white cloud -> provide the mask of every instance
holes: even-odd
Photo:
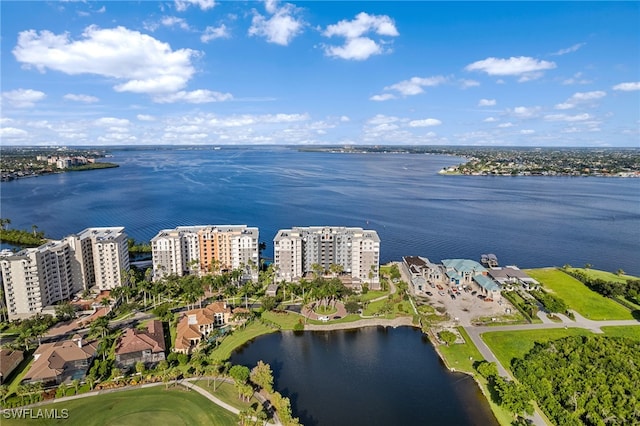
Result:
[[[33,30],[20,32],[18,36],[18,42],[13,52],[17,60],[27,68],[34,66],[43,73],[47,68],[71,75],[93,74],[125,81],[113,87],[118,92],[126,91],[138,93],[169,93],[182,89],[191,78],[195,71],[191,63],[191,58],[199,53],[190,49],[172,50],[170,46],[147,35],[121,27],[109,29],[101,29],[95,26],[88,26],[82,34],[82,40],[72,41],[67,34],[56,35],[46,30],[39,33]]]
[[[507,128],[515,126],[512,124],[514,123],[508,122],[504,123],[502,123],[497,126],[499,128]]]
[[[28,132],[22,129],[11,127],[3,127],[1,128],[0,129],[0,136],[3,138],[23,138],[28,135]]]
[[[591,119],[593,117],[587,113],[582,114],[574,115],[573,116],[564,114],[553,114],[547,115],[543,118],[548,121],[564,121],[568,122],[583,121]]]
[[[571,78],[563,80],[562,84],[564,85],[583,84],[589,84],[593,82],[584,78],[583,77],[583,73],[581,72],[576,72]]]
[[[465,79],[461,79],[460,82],[462,88],[465,89],[472,87],[475,87],[480,86],[480,83],[474,80]]]
[[[580,104],[587,104],[598,99],[600,99],[606,96],[606,92],[602,91],[592,91],[590,92],[577,92],[564,102],[559,104],[555,105],[555,109],[563,110],[575,108]]]
[[[426,78],[418,77],[413,77],[407,80],[401,81],[392,85],[385,87],[384,90],[389,91],[395,91],[404,96],[410,96],[423,93],[425,87],[434,87],[447,82],[447,78],[442,76],[435,76]]]
[[[161,24],[167,27],[172,27],[177,26],[182,29],[187,31],[191,29],[189,25],[185,19],[173,16],[166,16],[161,19]]]
[[[389,100],[396,99],[396,96],[390,93],[383,93],[385,94],[380,94],[371,96],[369,99],[373,101],[385,101]]]
[[[139,114],[135,117],[139,120],[142,121],[147,121],[152,122],[150,121],[154,121],[157,119],[153,116],[144,114]]]
[[[529,118],[533,117],[537,114],[540,109],[539,107],[529,107],[519,106],[510,111],[512,115],[521,118]]]
[[[46,94],[40,91],[29,89],[18,89],[2,93],[2,99],[7,101],[11,105],[18,108],[26,108],[34,106],[36,102],[43,100],[46,96]]]
[[[198,104],[203,103],[220,102],[230,100],[234,97],[229,93],[224,93],[201,89],[191,91],[180,91],[173,93],[154,96],[153,101],[159,103],[165,103],[184,102]]]
[[[212,40],[223,38],[229,38],[230,34],[227,29],[227,27],[223,24],[219,25],[221,26],[215,27],[211,26],[207,26],[205,30],[201,36],[200,39],[204,44]]]
[[[565,55],[565,54],[574,52],[578,50],[585,45],[587,44],[583,42],[584,43],[579,43],[575,44],[568,48],[558,50],[557,52],[551,54],[551,55],[558,56]]]
[[[128,126],[131,122],[127,119],[121,119],[113,117],[103,117],[94,121],[94,124],[100,126],[112,126],[119,127]]]
[[[342,20],[335,24],[328,25],[322,34],[329,38],[335,36],[342,37],[346,40],[342,46],[324,46],[325,53],[327,56],[340,58],[350,60],[365,60],[374,55],[378,55],[390,50],[383,49],[384,41],[371,39],[371,35],[375,35],[379,37],[397,37],[399,33],[396,28],[393,20],[388,15],[370,15],[364,12],[360,12],[353,20]]]
[[[541,71],[556,68],[556,63],[542,60],[538,60],[534,58],[521,56],[522,57],[512,57],[507,59],[503,59],[491,57],[484,60],[478,61],[468,65],[464,68],[468,71],[480,71],[492,76],[520,76],[519,81],[523,82],[538,78],[542,75]]]
[[[400,120],[398,117],[391,116],[387,116],[382,114],[378,114],[373,117],[369,119],[366,123],[372,125],[377,125],[387,123],[391,123],[396,122]]]
[[[493,117],[489,117],[485,119],[484,118],[483,122],[487,122],[489,123],[499,121],[497,118]]]
[[[495,106],[496,104],[496,100],[494,99],[482,99],[478,102],[478,106]]]
[[[267,42],[286,46],[298,35],[302,32],[304,25],[304,21],[298,17],[299,11],[294,5],[287,3],[279,8],[276,1],[269,1],[265,3],[265,10],[273,16],[268,19],[254,10],[254,16],[252,20],[252,24],[248,31],[249,36],[258,36],[266,38]]]
[[[626,91],[635,91],[640,90],[640,82],[624,82],[626,83],[621,83],[614,86],[613,85],[613,90]]]
[[[175,6],[177,11],[183,11],[187,10],[189,6],[194,5],[200,7],[201,10],[205,11],[210,9],[215,6],[215,0],[175,0]]]
[[[93,96],[81,94],[67,94],[62,97],[66,100],[67,100],[86,103],[94,103],[99,101],[99,98]]]
[[[428,119],[414,120],[409,122],[409,126],[412,127],[427,127],[436,126],[442,124],[440,120],[432,118],[426,118]]]
[[[520,129],[520,134],[526,135],[530,134],[534,134],[535,132],[535,130],[531,129],[522,129],[521,131]]]
[[[343,122],[349,122],[350,120],[351,119],[347,116],[344,116],[344,115],[340,117],[340,121]]]

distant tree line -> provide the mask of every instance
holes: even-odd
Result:
[[[14,229],[8,229],[8,225],[12,222],[7,218],[0,218],[0,241],[23,246],[38,246],[45,243],[46,241],[43,231],[37,231],[38,227],[34,224],[31,231]]]

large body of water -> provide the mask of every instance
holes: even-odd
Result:
[[[348,331],[324,332],[305,332],[297,335],[292,332],[278,333],[260,337],[233,355],[230,361],[253,368],[259,359],[270,364],[274,374],[276,388],[291,399],[294,412],[305,426],[322,425],[365,425],[369,426],[408,425],[468,425],[491,426],[497,424],[488,404],[471,377],[460,373],[452,373],[444,369],[432,346],[419,330],[406,327],[395,329],[379,327]]]
[[[431,155],[306,153],[287,148],[223,148],[218,150],[169,149],[147,150],[116,150],[110,160],[119,164],[120,168],[44,176],[2,183],[0,190],[0,215],[12,219],[12,227],[30,229],[34,223],[50,237],[59,238],[91,226],[125,226],[128,234],[139,240],[150,240],[160,229],[192,224],[246,224],[260,227],[260,240],[269,244],[264,256],[272,257],[272,240],[278,229],[294,226],[325,225],[359,226],[377,230],[381,238],[381,261],[386,262],[408,255],[422,255],[435,261],[458,257],[478,259],[482,253],[495,253],[502,263],[530,267],[592,264],[597,268],[613,271],[621,268],[629,273],[640,274],[640,180],[608,178],[440,176],[436,173],[443,167],[462,162],[459,158]]]
[[[357,226],[378,230],[381,240],[381,259],[384,263],[410,255],[421,255],[436,261],[447,258],[479,258],[482,253],[494,252],[502,263],[530,267],[592,264],[597,268],[640,275],[640,180],[607,178],[438,176],[439,169],[463,161],[452,157],[426,155],[305,153],[286,148],[225,148],[218,150],[170,149],[113,151],[111,161],[121,164],[121,168],[59,174],[0,183],[0,216],[12,219],[12,227],[30,230],[33,223],[54,239],[94,226],[125,226],[128,234],[138,240],[148,241],[161,229],[194,224],[246,224],[260,227],[260,240],[267,242],[266,256],[272,256],[272,240],[279,228],[316,225]],[[489,424],[493,421],[472,380],[444,371],[431,347],[411,328],[393,330],[364,329],[356,332],[277,334],[260,338],[232,358],[236,362],[252,366],[259,358],[273,365],[278,389],[292,399],[295,413],[307,424],[329,425],[450,424]]]

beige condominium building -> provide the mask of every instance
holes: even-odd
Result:
[[[343,274],[349,275],[354,282],[368,283],[372,289],[379,288],[379,264],[380,240],[376,231],[352,227],[318,227],[297,227],[279,230],[274,240],[274,262],[278,279],[289,281],[294,281],[313,271],[313,265],[318,264],[326,271],[332,270],[332,265],[338,265],[341,269]]]
[[[166,275],[173,274],[180,276],[191,274],[205,275],[211,273],[217,273],[225,270],[242,269],[244,273],[243,279],[258,280],[259,252],[259,233],[258,228],[245,225],[202,225],[179,227],[173,229],[160,231],[151,241],[154,275],[154,279],[159,279]]]
[[[76,292],[96,286],[100,290],[110,289],[122,285],[121,272],[129,269],[127,238],[122,227],[114,228],[88,228],[78,234],[70,235],[59,241],[51,241],[39,247],[25,249],[17,253],[0,257],[0,269],[9,319],[26,318],[41,312],[43,308],[71,298]]]

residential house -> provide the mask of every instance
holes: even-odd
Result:
[[[432,287],[437,283],[441,283],[443,275],[442,267],[431,262],[428,258],[416,256],[405,256],[402,265],[405,271],[410,278],[414,291],[418,294],[426,292],[428,287]]]
[[[503,287],[510,287],[513,285],[520,285],[529,290],[538,288],[540,285],[538,281],[527,275],[524,271],[520,270],[517,266],[509,265],[509,266],[489,268],[488,274]]]
[[[198,345],[202,340],[207,338],[216,328],[223,326],[229,323],[231,315],[231,310],[224,302],[214,302],[204,308],[201,308],[188,311],[182,316],[178,323],[174,351],[182,353],[191,353]]]
[[[71,340],[68,340],[40,345],[34,354],[34,361],[29,370],[22,380],[23,383],[32,383],[41,382],[45,386],[53,386],[63,383],[69,383],[75,380],[82,380],[85,376],[88,369],[97,352],[97,342],[88,342],[78,335],[74,335]]]
[[[22,351],[6,349],[0,349],[0,384],[4,383],[7,378],[23,360],[24,356]]]
[[[147,367],[165,359],[165,350],[166,348],[162,322],[154,319],[147,324],[147,330],[142,330],[131,328],[127,328],[124,334],[119,340],[115,349],[116,361],[116,365],[120,368],[126,368],[133,367],[138,362],[143,362]]]
[[[446,259],[441,261],[445,268],[445,272],[448,284],[452,287],[465,288],[463,287],[472,288],[474,283],[478,286],[481,292],[488,297],[495,298],[500,298],[500,286],[488,276],[488,270],[475,261],[466,259]]]

